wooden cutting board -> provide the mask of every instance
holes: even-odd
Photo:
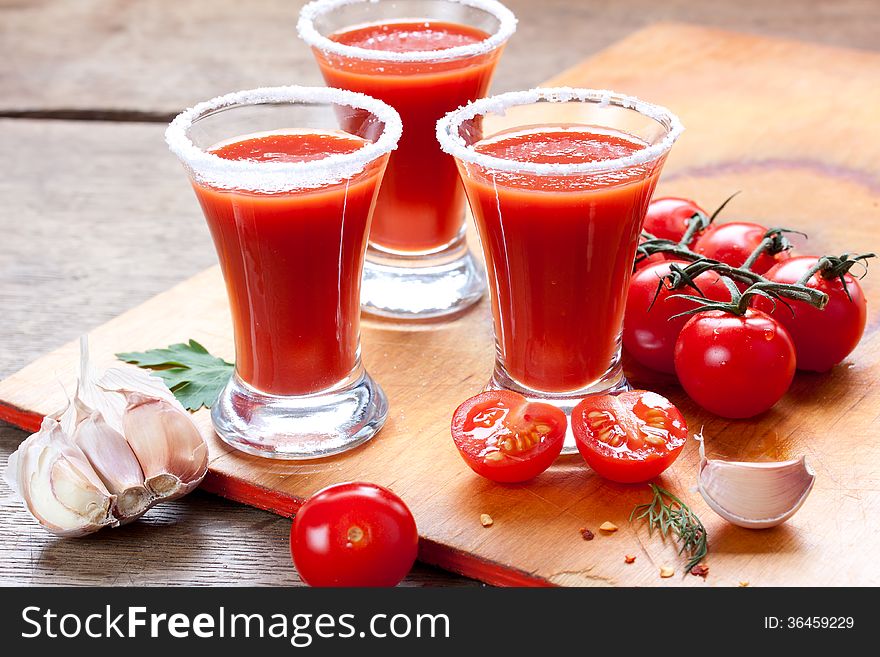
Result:
[[[816,487],[800,512],[786,526],[755,532],[731,526],[715,515],[692,489],[697,473],[697,446],[693,442],[660,483],[680,494],[702,518],[710,535],[709,578],[685,575],[676,548],[627,520],[632,507],[650,497],[646,487],[617,485],[600,480],[576,457],[565,458],[530,485],[501,486],[478,478],[461,461],[449,436],[449,420],[455,405],[484,386],[493,364],[492,329],[486,301],[458,321],[427,328],[365,321],[362,352],[368,369],[383,384],[392,405],[388,423],[375,439],[349,454],[312,462],[269,461],[231,451],[212,434],[206,411],[196,415],[210,442],[211,466],[203,487],[220,495],[285,515],[293,515],[301,500],[320,488],[339,481],[366,480],[389,486],[405,499],[415,515],[421,533],[420,559],[494,584],[565,585],[841,585],[880,584],[878,515],[880,511],[880,337],[876,307],[880,298],[880,272],[863,281],[869,300],[869,325],[861,345],[847,361],[826,375],[799,374],[786,398],[765,415],[750,421],[726,421],[699,410],[671,379],[631,366],[627,370],[634,385],[658,390],[679,404],[694,430],[703,427],[710,455],[762,461],[805,454],[817,474]],[[735,190],[742,190],[725,215],[800,229],[810,234],[809,252],[880,251],[880,130],[875,119],[880,100],[880,54],[843,50],[679,25],[659,25],[636,33],[548,83],[610,88],[669,106],[680,115],[688,130],[672,151],[658,193],[693,196],[710,209]],[[146,349],[195,338],[219,355],[233,359],[230,324],[219,270],[213,267],[96,329],[91,336],[96,364],[109,366],[114,352]],[[69,388],[75,376],[76,346],[71,343],[45,356],[0,383],[0,418],[34,430],[41,416],[63,405],[58,379]],[[608,519],[621,529],[606,536],[597,527]],[[660,580],[659,567],[675,566],[676,576]],[[580,527],[591,528],[598,536],[588,543],[581,538]],[[481,527],[481,513],[491,514],[494,526]],[[624,565],[625,554],[637,555],[634,564]]]

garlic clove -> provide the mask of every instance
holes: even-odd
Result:
[[[29,511],[46,529],[59,536],[81,536],[95,532],[105,526],[117,524],[110,512],[116,499],[106,488],[82,452],[71,440],[54,418],[45,417],[39,431],[26,438],[10,459],[6,475],[12,486],[22,497]]]
[[[773,527],[784,523],[800,509],[812,488],[815,480],[815,475],[803,456],[798,459],[779,462],[737,462],[706,458],[702,438],[700,442],[700,468],[698,489],[706,502],[715,512],[733,524],[747,528],[757,529]]]
[[[124,437],[107,423],[99,411],[95,411],[79,423],[73,436],[73,441],[82,451],[109,491],[116,496],[114,515],[123,522],[130,522],[143,514],[149,507],[153,497],[145,486],[143,472],[135,455]]]
[[[208,457],[207,444],[187,412],[164,399],[146,396],[137,392],[128,392],[126,396],[128,403],[123,416],[123,434],[134,452],[142,468],[148,489],[159,498],[172,499],[185,494],[197,487],[207,473]]]

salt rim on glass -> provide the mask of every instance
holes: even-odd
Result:
[[[436,123],[436,136],[442,150],[457,159],[493,170],[515,173],[527,173],[535,175],[575,175],[617,170],[640,165],[651,161],[667,152],[685,129],[678,117],[665,107],[645,102],[635,97],[620,94],[615,91],[565,87],[550,88],[536,88],[526,91],[516,91],[476,100],[447,114]],[[656,121],[668,131],[660,141],[623,157],[579,163],[534,163],[501,158],[478,152],[461,137],[458,129],[463,122],[488,113],[503,115],[511,107],[545,102],[562,103],[575,101],[592,102],[602,106],[615,106],[636,111]]]
[[[374,3],[379,0],[313,0],[302,8],[297,25],[298,34],[308,45],[323,52],[343,57],[363,60],[389,62],[438,62],[477,56],[491,52],[506,42],[516,32],[517,20],[513,12],[496,0],[444,0],[448,2],[460,4],[482,10],[494,16],[500,22],[497,30],[488,38],[478,43],[435,50],[401,52],[364,48],[342,44],[320,34],[313,23],[319,17],[342,6],[360,3]]]
[[[168,126],[164,137],[170,149],[181,161],[196,181],[218,189],[241,190],[259,193],[276,193],[318,188],[344,181],[363,171],[369,163],[395,149],[402,133],[402,122],[397,111],[383,102],[358,92],[320,87],[284,86],[259,88],[229,93],[200,103],[180,113]],[[356,152],[330,155],[320,159],[303,162],[260,162],[225,159],[197,147],[186,134],[196,120],[218,110],[241,105],[284,104],[315,104],[324,103],[342,105],[366,111],[375,116],[384,126],[382,133],[377,141],[367,143]]]

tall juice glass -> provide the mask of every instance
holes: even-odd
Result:
[[[238,92],[203,102],[180,114],[167,128],[166,141],[185,167],[208,224],[225,278],[235,338],[235,373],[212,408],[213,425],[222,439],[239,450],[274,458],[306,459],[342,452],[369,439],[384,425],[388,402],[381,388],[368,376],[361,362],[359,336],[359,297],[362,268],[372,210],[387,161],[401,134],[400,116],[383,102],[347,91],[321,88],[281,87]]]
[[[479,233],[488,270],[496,343],[496,363],[489,387],[515,390],[533,399],[552,402],[567,412],[586,395],[626,389],[627,383],[620,363],[620,337],[627,290],[644,215],[669,149],[682,130],[679,120],[666,109],[608,91],[560,88],[515,92],[477,101],[447,115],[437,125],[437,137],[445,152],[455,156]]]
[[[363,309],[376,315],[406,319],[440,317],[457,313],[479,300],[485,289],[485,276],[469,252],[465,241],[464,198],[454,161],[440,150],[434,137],[436,121],[449,111],[485,95],[505,43],[515,30],[516,21],[512,13],[495,0],[318,0],[303,7],[298,26],[300,35],[312,48],[327,85],[367,93],[398,109],[405,127],[398,149],[392,154],[378,197],[367,255],[362,294]]]

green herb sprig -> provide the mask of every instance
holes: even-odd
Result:
[[[190,339],[188,343],[177,343],[163,349],[153,349],[142,352],[127,352],[114,354],[121,360],[150,370],[164,381],[175,396],[187,410],[195,411],[203,407],[211,407],[232,374],[235,365],[211,354],[197,341]]]
[[[630,516],[630,521],[644,519],[648,521],[649,533],[658,528],[665,540],[671,529],[681,543],[679,554],[688,553],[690,557],[685,570],[689,571],[707,556],[708,552],[707,532],[699,518],[678,497],[657,485],[652,483],[650,487],[653,493],[651,502],[635,506]]]

